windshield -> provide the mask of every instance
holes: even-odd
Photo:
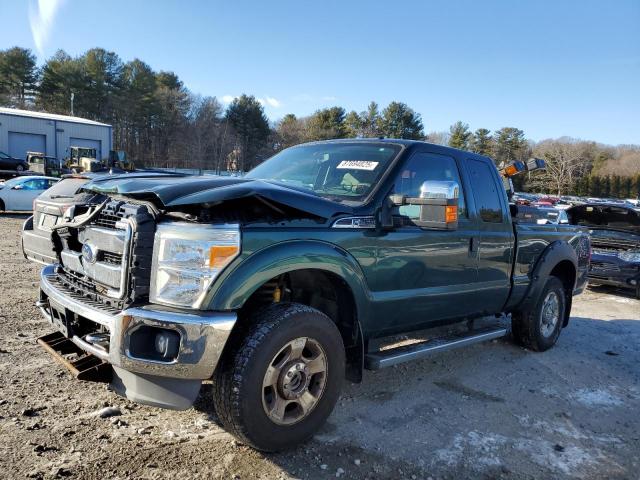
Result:
[[[320,143],[289,148],[272,157],[249,172],[245,178],[270,180],[305,189],[334,200],[362,201],[369,195],[400,150],[400,146],[390,144],[360,143]]]
[[[24,181],[25,181],[25,177],[17,177],[5,181],[2,185],[9,187],[11,187],[21,183]]]
[[[572,224],[594,227],[620,229],[625,230],[640,231],[640,215],[634,209],[607,205],[583,205],[567,210]]]
[[[517,216],[518,220],[524,223],[536,223],[537,220],[544,219],[554,223],[558,221],[559,215],[561,221],[563,219],[563,215],[561,215],[560,211],[555,209],[548,209],[528,208],[524,206],[518,206]]]

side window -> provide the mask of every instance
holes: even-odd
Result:
[[[432,153],[416,153],[404,165],[395,183],[394,190],[394,194],[400,194],[410,197],[418,197],[420,194],[420,188],[423,182],[431,180],[450,181],[455,181],[460,185],[459,202],[459,217],[466,217],[467,215],[463,189],[455,159],[449,156]],[[415,205],[404,205],[399,208],[399,214],[414,219],[419,218],[419,206]]]
[[[23,190],[37,190],[39,186],[39,181],[37,180],[31,180],[27,181],[22,184]]]
[[[47,189],[51,187],[57,183],[57,180],[47,180],[47,184],[45,185],[45,189]]]
[[[44,179],[33,179],[35,180],[30,180],[23,183],[23,189],[26,190],[44,190],[48,188],[48,181]]]
[[[492,169],[493,167],[481,161],[473,159],[468,159],[467,161],[475,203],[483,222],[498,223],[502,223],[502,209],[500,201],[501,192],[498,191]]]

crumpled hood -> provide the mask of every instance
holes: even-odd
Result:
[[[342,213],[352,213],[352,207],[329,200],[309,192],[261,180],[232,177],[201,176],[171,177],[156,176],[152,177],[122,175],[124,176],[96,179],[84,185],[82,189],[107,194],[116,194],[138,198],[147,198],[154,194],[165,208],[207,203],[214,205],[225,201],[251,197],[258,197],[277,204],[282,204],[326,219]]]

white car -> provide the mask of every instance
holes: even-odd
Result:
[[[31,211],[33,208],[33,200],[61,179],[43,176],[20,176],[6,181],[0,184],[0,211]]]

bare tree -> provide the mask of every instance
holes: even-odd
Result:
[[[572,187],[577,177],[584,171],[585,157],[585,153],[582,145],[575,143],[568,143],[557,140],[547,140],[538,144],[534,150],[534,156],[543,158],[546,162],[546,170],[536,174],[532,174],[531,183],[539,191],[552,191],[558,195],[562,195]]]

